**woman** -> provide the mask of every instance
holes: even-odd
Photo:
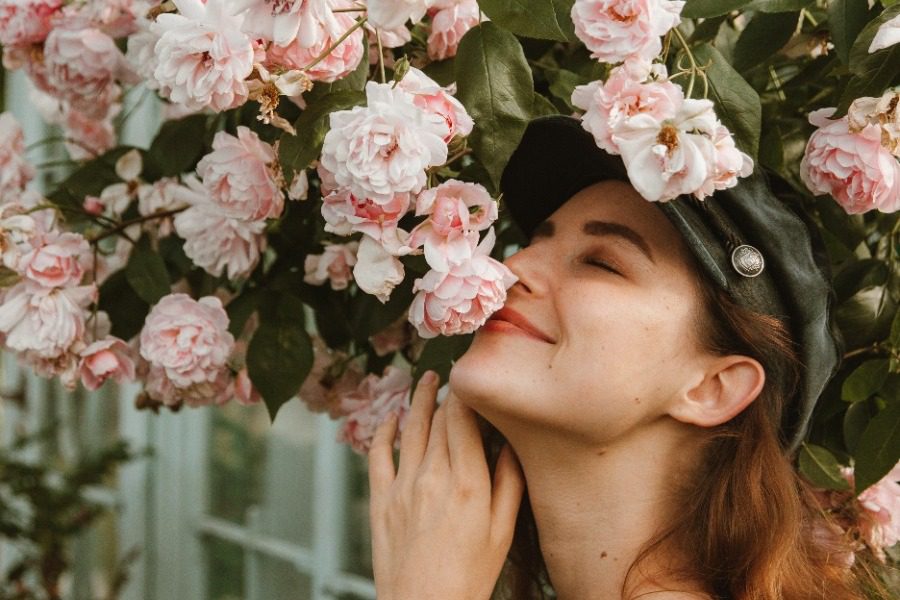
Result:
[[[501,185],[508,209],[531,243],[505,262],[518,277],[505,305],[477,334],[468,352],[452,367],[449,399],[434,413],[435,377],[420,380],[402,437],[399,467],[395,470],[390,447],[398,424],[389,421],[379,430],[370,455],[375,580],[380,600],[415,598],[470,599],[491,597],[515,533],[515,542],[499,593],[512,598],[542,597],[545,582],[564,600],[650,597],[655,599],[720,598],[736,599],[862,598],[843,552],[790,463],[815,401],[839,363],[839,343],[830,329],[830,291],[804,225],[755,178],[701,203],[683,197],[666,205],[646,202],[629,184],[620,161],[601,152],[573,118],[553,117],[533,121],[505,171]],[[475,414],[484,418],[506,438],[491,481]],[[518,513],[525,481],[527,498]]]

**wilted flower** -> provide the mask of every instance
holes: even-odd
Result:
[[[363,378],[364,374],[356,360],[352,360],[343,352],[332,350],[316,335],[312,340],[314,360],[311,370],[301,387],[298,395],[308,409],[314,412],[327,412],[333,419],[341,416],[341,400],[344,395],[355,390]]]
[[[832,121],[828,118],[836,109],[828,108],[815,111],[808,116],[811,123],[819,128],[809,138],[800,167],[800,176],[813,194],[829,194],[850,214],[866,212],[875,209],[885,212],[893,212],[900,209],[900,163],[881,143],[881,128],[875,125],[868,125],[857,132],[850,131],[847,116]]]
[[[391,293],[396,285],[403,281],[404,275],[404,269],[402,263],[384,248],[381,243],[368,236],[364,235],[361,239],[356,258],[357,262],[353,271],[353,277],[360,289],[366,293],[374,295],[383,303],[388,301]]]
[[[195,300],[185,294],[171,294],[164,297],[156,304],[148,315],[140,335],[140,354],[152,366],[162,369],[167,379],[177,388],[186,388],[199,384],[215,384],[223,371],[227,370],[226,362],[234,347],[234,338],[228,331],[229,320],[220,300],[216,297],[210,296]]]
[[[337,437],[338,441],[347,443],[358,453],[363,454],[367,453],[371,445],[373,435],[378,426],[391,415],[396,415],[402,424],[409,409],[412,377],[408,371],[392,366],[387,366],[380,378],[374,374],[367,375],[353,392],[344,395],[341,399],[341,410],[346,416]]]
[[[472,259],[453,266],[445,272],[432,269],[422,278],[415,281],[413,290],[417,292],[409,311],[409,320],[416,328],[419,335],[424,338],[432,338],[441,335],[454,335],[472,333],[485,322],[492,313],[501,308],[506,299],[506,291],[518,279],[507,267],[489,256],[495,238],[492,228],[473,253]]]
[[[881,131],[881,144],[895,156],[900,158],[900,89],[889,89],[880,98],[866,97],[858,98],[852,102],[848,110],[849,128],[851,132],[858,132],[862,130],[868,125],[877,125]]]
[[[17,193],[22,191],[27,184],[34,176],[34,170],[25,158],[24,135],[20,125],[12,114],[4,111],[0,116],[0,201],[10,201]]]
[[[346,289],[352,277],[351,271],[357,260],[356,255],[359,244],[358,242],[350,242],[346,244],[326,244],[323,254],[306,256],[304,266],[305,271],[304,282],[314,285],[322,285],[328,280],[332,289],[337,290]]]
[[[426,113],[414,104],[413,96],[401,89],[395,89],[389,84],[369,82],[366,87],[368,106],[333,112],[329,115],[331,127],[324,140],[321,158],[321,165],[330,172],[339,186],[348,188],[355,196],[388,203],[397,193],[417,192],[423,188],[426,182],[425,168],[443,163],[447,157],[447,146],[443,139],[447,132],[446,122],[440,116]]]
[[[680,23],[680,14],[685,2],[676,0],[576,0],[572,6],[571,15],[576,35],[591,52],[591,56],[603,62],[616,63],[632,59],[651,59],[660,54],[662,49],[661,36]]]

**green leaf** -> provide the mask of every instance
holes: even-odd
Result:
[[[291,179],[294,173],[307,168],[312,161],[318,158],[324,138],[330,128],[330,113],[340,110],[346,110],[365,103],[365,92],[352,90],[341,90],[321,97],[313,104],[308,105],[294,124],[296,135],[284,135],[279,146],[279,159],[286,177]]]
[[[247,352],[247,363],[248,373],[254,386],[261,394],[269,412],[270,418],[274,420],[281,406],[296,395],[311,369],[313,361],[313,351],[311,341],[304,328],[303,303],[288,293],[266,295],[260,310],[261,323],[250,342]]]
[[[850,64],[850,52],[854,42],[869,20],[871,16],[866,0],[832,0],[828,3],[829,27],[831,34],[831,40],[834,44],[837,55],[844,64]]]
[[[847,348],[860,348],[885,339],[889,334],[894,316],[898,306],[889,293],[885,296],[886,292],[884,286],[875,286],[861,290],[848,300],[840,304],[835,312],[835,317],[843,335]]]
[[[124,268],[109,276],[100,287],[98,307],[107,313],[111,322],[111,334],[127,341],[140,332],[150,308],[149,304],[139,297],[129,284]]]
[[[889,404],[874,417],[866,428],[854,454],[855,462],[855,480],[857,493],[861,492],[884,477],[897,463],[900,458],[900,401]]]
[[[819,446],[804,443],[801,448],[798,459],[800,470],[803,476],[814,485],[820,488],[834,490],[849,490],[849,484],[840,473],[841,466],[828,450]]]
[[[879,28],[885,23],[900,14],[900,2],[885,9],[882,13],[871,20],[863,27],[859,34],[853,42],[850,54],[849,63],[851,72],[856,73],[862,69],[865,63],[873,56],[889,53],[890,49],[898,47],[896,45],[879,51],[873,54],[869,54],[868,49]]]
[[[742,72],[750,68],[760,65],[777,52],[790,40],[794,33],[799,13],[761,13],[756,14],[741,33],[733,50],[733,66],[737,71]]]
[[[428,370],[432,370],[438,373],[442,382],[449,378],[449,373],[455,361],[466,352],[472,341],[474,335],[461,335],[457,336],[440,336],[427,341],[415,367],[414,376],[414,381],[418,382],[419,378]]]
[[[133,248],[125,269],[126,278],[129,284],[139,297],[152,306],[163,297],[171,292],[171,287],[165,263],[152,247],[149,236],[144,235]]]
[[[475,127],[468,140],[475,154],[497,185],[509,157],[517,146],[528,122],[534,105],[532,75],[521,46],[515,36],[491,22],[485,22],[467,32],[460,43],[455,63],[458,89],[457,96],[475,121]]]
[[[687,18],[714,17],[726,14],[734,10],[749,4],[749,0],[687,0],[682,11],[682,16]]]
[[[257,309],[263,292],[260,288],[246,288],[241,294],[231,300],[225,308],[229,318],[229,332],[236,337],[240,335],[249,319]]]
[[[709,97],[715,104],[716,114],[733,135],[737,146],[756,161],[758,152],[761,124],[761,106],[758,94],[731,66],[715,48],[708,44],[701,44],[692,51],[700,65],[710,65],[706,71],[709,82]],[[694,87],[703,87],[700,83]]]
[[[535,92],[533,97],[534,101],[532,108],[532,113],[534,117],[540,116],[555,115],[559,114],[559,111],[551,101],[542,94]]]
[[[150,159],[160,170],[160,176],[175,176],[192,170],[206,150],[207,116],[202,114],[188,116],[183,118],[163,123],[152,143],[148,152]]]
[[[771,13],[790,12],[797,11],[811,4],[814,0],[754,0],[745,7],[745,10],[750,10]]]
[[[882,14],[869,22],[858,35],[850,51],[849,64],[852,77],[842,93],[834,119],[843,116],[854,99],[866,96],[879,96],[900,77],[900,44],[896,44],[871,54],[867,51],[879,27],[890,19],[900,14],[900,4],[896,4],[884,10]]]
[[[547,70],[547,76],[550,84],[548,89],[552,95],[562,101],[570,110],[575,111],[575,108],[571,101],[572,92],[576,86],[588,83],[579,75],[571,71],[564,69]]]
[[[842,399],[849,402],[860,402],[866,400],[881,389],[888,375],[888,359],[875,359],[864,362],[851,373],[845,380],[842,387]]]
[[[480,0],[479,5],[482,11],[495,23],[504,29],[520,36],[559,41],[577,41],[571,17],[571,11],[574,0]]]
[[[843,418],[842,429],[845,446],[851,454],[855,451],[862,436],[871,419],[873,410],[868,402],[857,402],[848,407]]]

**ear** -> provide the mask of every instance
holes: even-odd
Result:
[[[765,382],[765,372],[761,364],[755,359],[741,355],[716,356],[709,365],[701,381],[683,392],[678,400],[670,406],[669,414],[677,420],[703,427],[711,427],[727,422],[746,408],[760,393]]]

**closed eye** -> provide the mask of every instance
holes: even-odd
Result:
[[[603,269],[618,275],[622,274],[616,269],[608,263],[600,259],[592,257],[586,257],[583,262],[586,264]]]

